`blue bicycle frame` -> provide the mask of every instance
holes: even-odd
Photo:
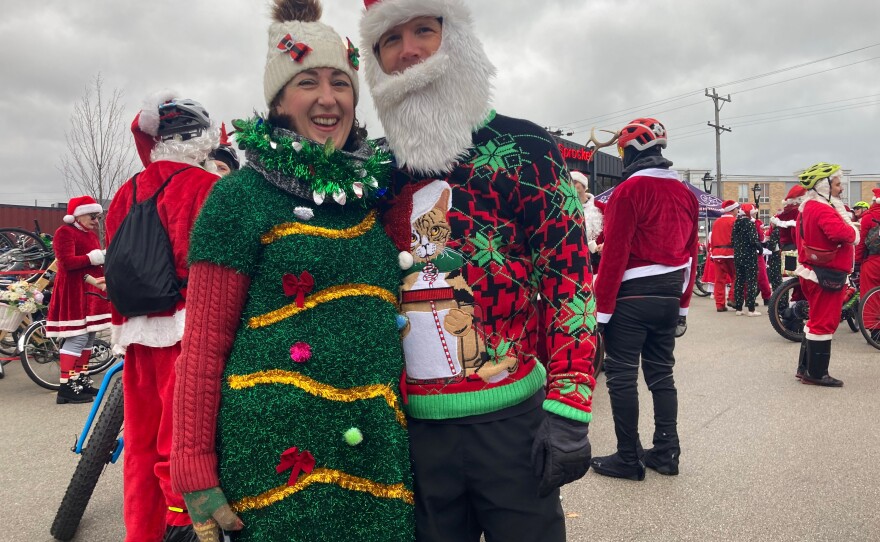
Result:
[[[106,373],[101,384],[97,395],[95,398],[84,427],[72,451],[77,454],[81,454],[84,445],[93,423],[97,415],[113,376],[117,373],[123,370],[124,358],[122,360],[110,367]],[[110,462],[115,464],[122,452],[124,447],[124,442],[122,437],[117,438],[117,444],[111,456]]]

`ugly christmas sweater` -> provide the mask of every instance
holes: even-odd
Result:
[[[546,132],[529,122],[493,114],[487,124],[473,134],[473,145],[450,172],[442,176],[420,176],[396,169],[385,216],[386,226],[395,238],[395,230],[410,239],[408,249],[401,253],[401,266],[405,268],[400,293],[401,312],[405,317],[403,344],[406,361],[407,414],[417,419],[446,420],[503,412],[530,399],[546,388],[545,410],[582,422],[591,421],[592,363],[594,352],[595,303],[592,292],[581,205],[557,148]]]
[[[315,201],[322,199],[274,168],[294,169],[289,157],[274,152],[255,153],[248,151],[249,166],[219,181],[204,206],[192,234],[190,260],[195,270],[209,264],[208,275],[222,277],[223,273],[209,270],[212,266],[234,275],[230,282],[247,286],[230,350],[214,374],[198,369],[217,365],[211,354],[184,341],[184,350],[178,363],[178,382],[187,382],[176,394],[176,421],[172,474],[176,489],[187,492],[219,485],[246,526],[237,541],[405,541],[414,539],[413,500],[406,425],[398,388],[403,366],[395,294],[400,277],[395,248],[387,237],[375,211],[357,201],[337,204],[331,191],[320,206]],[[192,390],[209,390],[221,374],[218,401]],[[277,149],[289,151],[292,142],[276,133]],[[249,137],[239,128],[239,144]],[[355,201],[360,187],[347,196]]]

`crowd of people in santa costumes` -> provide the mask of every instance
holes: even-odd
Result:
[[[103,209],[91,196],[73,197],[68,203],[67,213],[63,218],[64,224],[55,231],[53,245],[58,267],[46,322],[46,336],[64,339],[59,353],[60,375],[60,386],[56,400],[56,404],[92,402],[97,393],[88,371],[88,364],[97,332],[110,327],[110,307],[99,288],[85,281],[86,276],[91,275],[99,283],[103,283],[103,272],[104,254],[96,232]]]
[[[805,201],[801,205],[795,231],[798,254],[798,265],[796,271],[803,294],[809,303],[809,316],[804,327],[805,337],[799,356],[796,375],[803,383],[829,387],[839,387],[844,384],[841,380],[831,377],[828,371],[831,354],[832,337],[839,324],[842,307],[846,293],[847,275],[853,271],[854,249],[860,238],[858,226],[852,222],[851,215],[840,198],[843,191],[840,165],[820,162],[806,169],[799,177],[800,183],[806,191]]]
[[[174,364],[179,354],[186,313],[186,289],[184,285],[174,307],[164,312],[128,317],[113,309],[112,343],[117,350],[124,350],[126,364],[123,376],[125,417],[124,434],[125,444],[123,494],[123,511],[127,542],[191,540],[191,522],[181,495],[172,491],[169,468],[172,430],[172,403],[175,380]],[[171,91],[163,91],[147,98],[131,125],[138,154],[145,168],[119,188],[108,210],[105,221],[108,246],[113,247],[114,236],[135,202],[142,203],[152,198],[170,242],[177,279],[184,284],[188,276],[189,237],[199,209],[219,176],[202,168],[219,142],[219,128],[213,124],[204,108],[198,102],[179,98]]]
[[[871,289],[880,285],[880,252],[875,252],[866,245],[866,241],[869,237],[869,232],[880,225],[880,188],[874,188],[872,202],[867,212],[860,217],[859,225],[860,231],[860,241],[856,248],[855,257],[856,264],[860,270],[860,294],[863,298]]]
[[[678,400],[673,374],[675,337],[684,332],[697,267],[699,208],[696,198],[670,167],[672,162],[663,157],[661,150],[667,146],[667,133],[662,123],[650,117],[632,120],[619,132],[618,149],[623,159],[623,180],[606,206],[604,234],[607,239],[596,279],[595,287],[597,319],[604,334],[606,349],[605,371],[617,442],[616,453],[592,459],[591,466],[600,475],[643,481],[646,466],[666,475],[678,475],[681,449],[677,430]],[[653,447],[643,451],[638,430],[639,408],[637,381],[640,364],[653,399],[654,411]]]

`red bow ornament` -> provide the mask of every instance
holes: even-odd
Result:
[[[298,42],[288,33],[285,37],[280,40],[277,46],[278,49],[289,54],[291,59],[298,63],[301,63],[307,54],[313,49],[304,43]]]
[[[312,472],[315,466],[315,460],[311,452],[306,450],[299,452],[297,447],[292,447],[281,454],[280,461],[276,468],[276,473],[281,473],[289,469],[293,469],[286,485],[293,487],[296,483],[300,473],[303,472],[307,474]]]
[[[312,292],[314,288],[314,279],[308,271],[303,271],[298,277],[293,274],[285,274],[283,277],[283,287],[285,295],[289,297],[296,294],[296,304],[298,308],[302,308],[304,304],[305,295]]]

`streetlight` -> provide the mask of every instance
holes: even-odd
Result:
[[[711,176],[708,171],[707,171],[702,178],[703,185],[704,187],[704,191],[711,194],[711,190],[715,176]]]
[[[752,188],[753,195],[755,203],[756,208],[759,208],[759,196],[761,195],[762,191],[761,187],[759,183],[755,183]]]

